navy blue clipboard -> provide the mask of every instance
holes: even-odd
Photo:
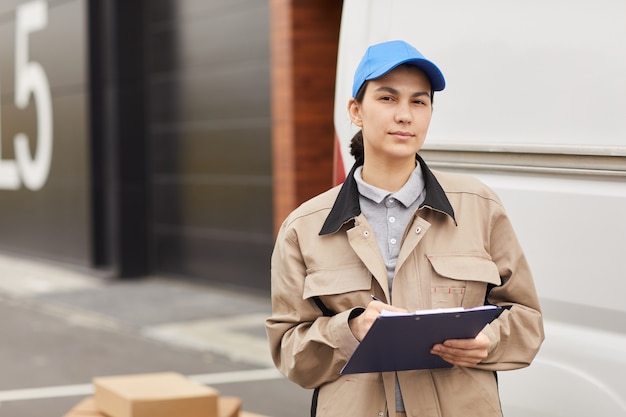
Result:
[[[441,368],[453,367],[438,356],[430,353],[432,346],[449,339],[460,339],[473,338],[489,323],[498,317],[504,309],[497,306],[484,306],[479,308],[454,311],[430,312],[426,314],[419,313],[399,315],[382,315],[378,317],[340,373],[347,374]]]

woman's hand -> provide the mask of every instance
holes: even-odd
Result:
[[[454,339],[448,340],[441,344],[434,345],[430,353],[438,355],[447,362],[457,366],[470,367],[475,366],[487,357],[490,344],[489,337],[482,332],[473,339]]]
[[[402,312],[406,312],[408,311],[385,303],[375,300],[370,302],[364,311],[359,315],[349,320],[349,326],[353,334],[357,340],[361,341],[383,309],[384,310]]]

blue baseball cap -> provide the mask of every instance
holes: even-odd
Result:
[[[400,40],[395,40],[372,45],[367,49],[355,72],[352,93],[352,97],[356,97],[359,90],[366,81],[381,77],[393,69],[402,64],[409,64],[417,66],[424,71],[430,80],[431,86],[434,91],[442,91],[445,87],[445,80],[443,74],[435,64],[424,57],[419,51],[409,44]]]

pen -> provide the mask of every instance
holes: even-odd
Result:
[[[379,301],[382,302],[382,300],[381,300],[377,297],[375,295],[371,294],[371,298],[375,301]]]

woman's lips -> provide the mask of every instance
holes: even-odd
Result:
[[[409,132],[399,131],[394,131],[389,133],[394,136],[402,139],[406,139],[414,136],[413,134]]]

